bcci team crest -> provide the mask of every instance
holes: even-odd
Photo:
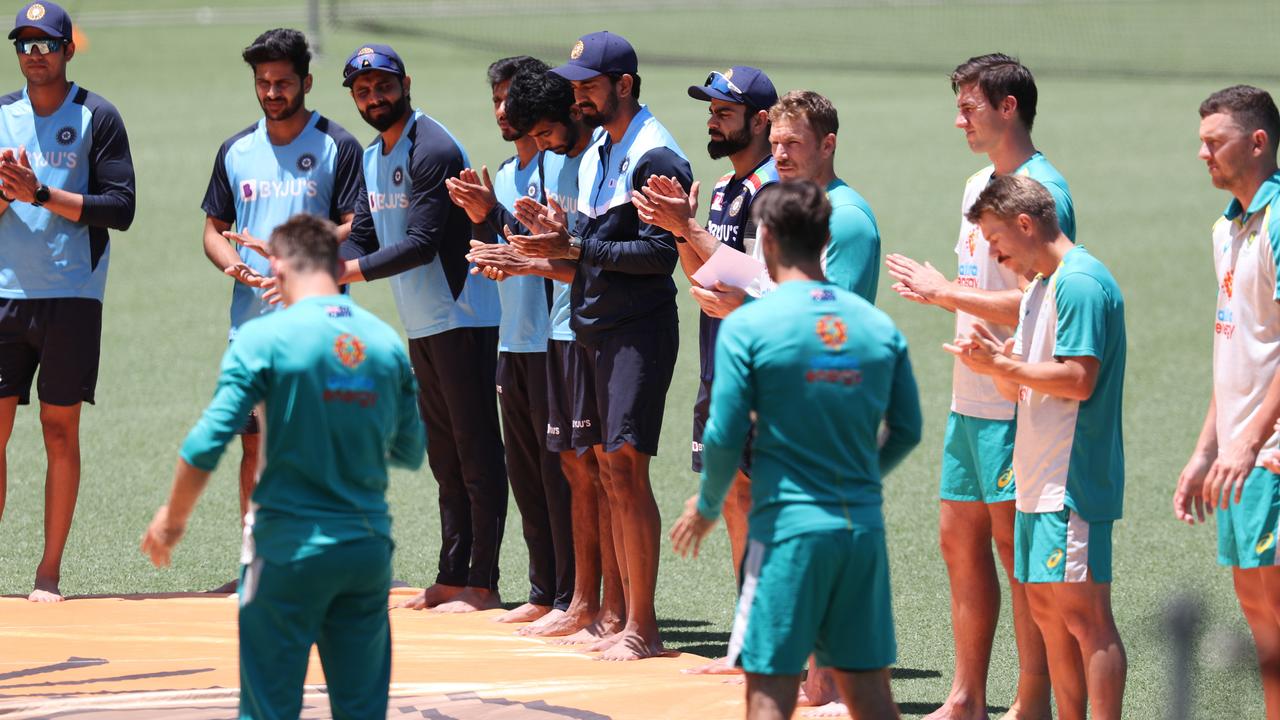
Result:
[[[571,60],[576,60],[580,58],[583,53],[585,48],[583,43],[580,39],[572,48],[569,56]]]
[[[847,341],[847,328],[843,320],[834,315],[825,315],[817,321],[816,332],[823,344],[832,350],[840,350]]]
[[[731,80],[733,75],[733,71],[731,67],[723,73],[724,80]]]
[[[305,153],[298,158],[297,163],[298,169],[303,172],[309,172],[314,169],[317,162],[315,156],[309,153]]]
[[[370,47],[366,46],[361,48],[357,53],[358,56],[373,54],[375,51]]]
[[[624,157],[619,166],[619,174],[625,174],[629,166],[629,157]]]
[[[537,185],[533,183],[530,183],[527,188],[526,193],[527,197],[535,198],[537,195]]]
[[[78,134],[75,128],[71,126],[65,126],[57,131],[55,138],[58,143],[65,146],[70,145],[76,140]]]
[[[345,333],[338,336],[334,345],[334,352],[340,362],[349,369],[356,369],[365,359],[365,346],[359,338],[351,334]]]
[[[399,167],[394,169],[392,176],[392,183],[397,186],[403,184],[404,176],[403,169]]]
[[[26,13],[26,18],[31,21],[37,21],[44,17],[46,13],[45,7],[39,3],[33,3],[28,9]]]
[[[744,199],[744,195],[740,195],[734,199],[729,208],[729,214],[732,218],[737,215],[741,209]]]

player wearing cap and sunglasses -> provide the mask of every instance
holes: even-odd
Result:
[[[685,189],[692,183],[688,161],[667,129],[639,101],[640,82],[636,52],[625,38],[603,30],[581,37],[571,50],[569,61],[551,71],[570,81],[585,123],[605,130],[586,151],[579,176],[578,221],[568,229],[555,202],[549,208],[527,197],[518,200],[516,218],[539,234],[508,238],[516,249],[528,257],[577,259],[571,294],[571,324],[578,342],[586,348],[586,372],[593,377],[606,468],[602,472],[627,599],[627,623],[622,632],[594,646],[607,660],[636,660],[662,652],[654,606],[661,521],[649,481],[649,460],[657,452],[664,408],[678,349],[678,326],[675,285],[671,276],[679,257],[674,238],[668,230],[641,220],[630,200],[632,191],[653,175],[672,177]]]
[[[464,210],[450,202],[445,182],[470,165],[464,149],[446,128],[410,104],[411,80],[399,55],[389,45],[367,44],[354,51],[345,65],[343,85],[349,88],[359,113],[380,134],[364,151],[362,184],[348,242],[343,244],[344,282],[388,278],[409,342],[410,358],[420,386],[420,406],[428,437],[428,461],[439,488],[442,542],[435,583],[404,606],[462,612],[498,607],[499,554],[507,509],[507,484],[498,419],[495,385],[500,307],[496,285],[489,279],[469,275],[466,257],[473,228]]]
[[[41,421],[47,456],[44,550],[29,599],[42,602],[62,601],[59,585],[61,561],[73,517],[80,480],[79,422],[82,402],[93,403],[98,371],[103,301],[109,257],[108,229],[126,230],[134,220],[135,179],[127,136],[119,113],[108,101],[68,80],[66,69],[76,51],[69,14],[53,2],[32,2],[19,9],[9,39],[14,40],[19,68],[27,86],[0,98],[0,459],[7,448],[18,404],[27,404],[36,368]],[[5,466],[0,462],[0,515],[5,504]]]

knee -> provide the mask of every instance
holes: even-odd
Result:
[[[78,425],[74,423],[61,418],[54,419],[42,416],[42,431],[46,448],[51,454],[58,454],[69,453],[78,451]]]

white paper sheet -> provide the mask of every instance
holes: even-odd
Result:
[[[693,280],[704,288],[713,288],[718,281],[730,286],[745,289],[763,276],[767,276],[765,265],[744,253],[726,245],[722,244],[693,276]]]

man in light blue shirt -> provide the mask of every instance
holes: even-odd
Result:
[[[75,508],[80,480],[79,424],[82,402],[94,403],[99,363],[103,302],[109,258],[109,229],[127,230],[135,214],[135,181],[128,140],[120,114],[108,101],[67,80],[66,68],[76,51],[70,16],[54,2],[32,2],[19,9],[11,34],[26,87],[0,98],[0,454],[5,453],[19,404],[28,404],[35,373],[47,459],[44,550],[29,600],[54,603],[63,599],[59,588],[61,563]],[[4,509],[6,470],[0,467],[0,516]]]

